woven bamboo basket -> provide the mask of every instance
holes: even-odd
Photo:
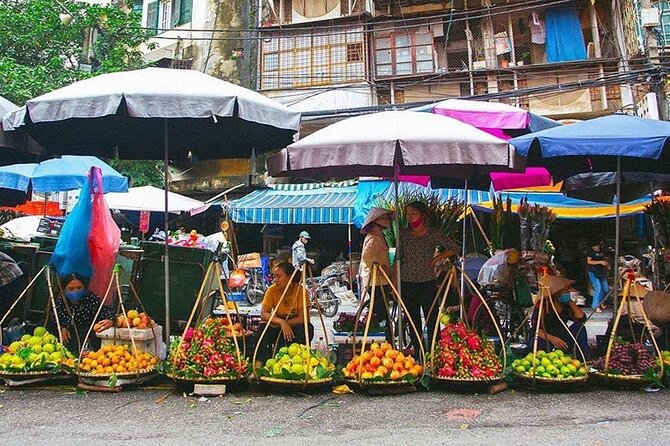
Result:
[[[127,385],[132,385],[141,384],[149,381],[157,376],[157,372],[153,369],[147,369],[136,372],[130,372],[111,374],[96,374],[85,372],[81,372],[77,373],[80,381],[86,384],[97,386],[108,386],[113,376],[116,376],[116,387]]]

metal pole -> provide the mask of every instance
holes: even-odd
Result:
[[[394,184],[394,193],[395,209],[396,213],[395,218],[397,225],[396,251],[395,254],[395,264],[397,281],[396,285],[398,296],[401,296],[402,289],[401,282],[401,258],[400,260],[401,235],[399,201],[399,177],[398,167],[396,166],[393,180]],[[397,327],[397,332],[399,337],[398,346],[401,350],[402,348],[403,335],[402,330],[403,325],[402,320],[403,316],[402,311],[398,310]]]
[[[351,224],[348,224],[348,246],[349,268],[349,281],[352,291],[354,290],[353,286],[354,280],[353,261],[352,254],[352,231]]]
[[[169,183],[168,160],[168,120],[164,118],[164,183],[164,196],[165,200],[164,215],[164,227],[165,235],[164,248],[164,272],[165,302],[165,318],[166,344],[170,346],[170,286],[169,281],[170,277],[169,256],[169,242],[168,231],[169,209]]]
[[[618,305],[619,279],[618,268],[620,233],[620,207],[621,185],[621,161],[620,156],[617,156],[616,188],[615,218],[615,245],[614,274],[614,292],[613,296],[614,308],[615,312]]]
[[[465,193],[464,204],[463,227],[462,228],[462,247],[461,270],[460,287],[461,299],[465,300],[465,279],[466,243],[466,225],[468,206],[468,180],[466,179],[464,183],[464,189]],[[463,304],[460,307],[460,314],[461,320],[464,316]]]

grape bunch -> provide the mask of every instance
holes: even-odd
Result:
[[[632,375],[642,375],[646,373],[649,368],[653,368],[656,362],[654,358],[649,353],[644,345],[640,343],[632,343],[628,344],[615,344],[612,349],[609,365],[609,373],[615,374]],[[593,367],[604,372],[605,366],[605,358],[601,357],[594,362]]]

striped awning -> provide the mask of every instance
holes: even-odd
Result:
[[[357,185],[355,181],[334,183],[290,184],[278,184],[257,190],[246,196],[230,203],[230,211],[232,220],[237,223],[254,224],[349,224],[353,223],[354,209],[357,193]]]

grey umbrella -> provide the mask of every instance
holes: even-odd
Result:
[[[25,162],[35,162],[44,154],[44,150],[30,137],[10,132],[5,132],[0,124],[0,165],[14,164]],[[20,108],[0,95],[0,118],[8,113]]]
[[[196,71],[155,68],[107,74],[83,80],[28,101],[25,106],[5,116],[3,122],[4,130],[26,132],[47,149],[57,154],[85,154],[110,157],[117,150],[120,157],[134,159],[163,159],[165,172],[165,232],[168,224],[168,159],[186,159],[190,154],[194,160],[229,158],[249,158],[252,153],[287,146],[299,128],[301,115],[258,93]],[[165,286],[166,330],[169,338],[170,311],[168,246],[166,240],[165,255]]]

